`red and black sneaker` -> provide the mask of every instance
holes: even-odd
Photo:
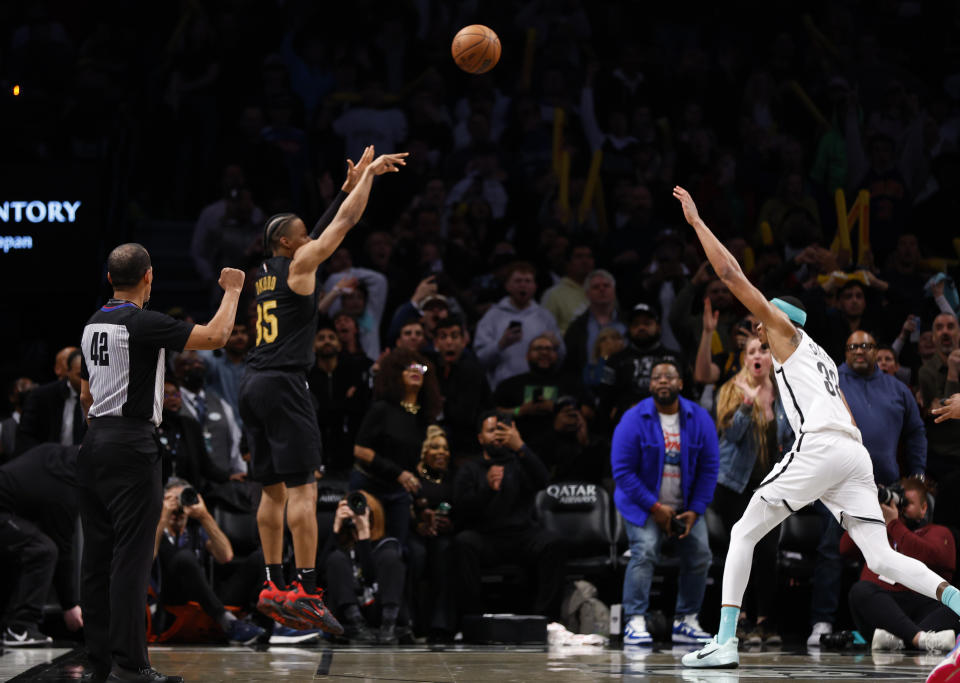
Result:
[[[342,626],[323,602],[323,589],[318,589],[312,593],[307,593],[299,581],[294,581],[286,595],[286,599],[284,603],[284,611],[289,615],[309,621],[311,628],[317,628],[334,635],[342,635],[344,631]]]
[[[279,588],[271,581],[265,581],[258,599],[257,610],[282,625],[295,630],[303,630],[315,628],[313,623],[287,611],[284,607],[288,590]]]

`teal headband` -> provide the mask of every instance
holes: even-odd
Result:
[[[804,326],[807,318],[807,313],[799,308],[778,298],[773,298],[770,302],[786,314],[790,320],[800,326]]]

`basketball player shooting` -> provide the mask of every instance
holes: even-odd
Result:
[[[713,268],[735,297],[759,319],[758,336],[771,349],[778,386],[790,424],[797,437],[793,447],[758,486],[740,520],[733,527],[723,576],[719,632],[709,644],[682,657],[684,666],[703,668],[736,668],[739,662],[735,633],[741,602],[749,577],[755,544],[792,513],[819,499],[839,521],[862,552],[868,567],[878,574],[926,596],[937,599],[960,614],[960,592],[919,561],[896,552],[890,546],[878,498],[870,458],[840,388],[835,363],[802,329],[807,317],[802,302],[790,296],[768,300],[748,280],[734,257],[702,221],[690,193],[677,185],[672,193],[680,201],[686,221],[693,227]]]
[[[303,220],[293,214],[277,214],[266,221],[263,238],[264,250],[268,255],[255,278],[257,317],[256,342],[247,359],[247,370],[239,393],[239,409],[251,451],[253,478],[264,486],[257,517],[267,576],[258,600],[258,610],[293,629],[319,628],[338,635],[343,628],[324,603],[316,582],[315,562],[317,551],[317,489],[314,472],[320,467],[321,439],[305,375],[312,363],[320,290],[317,269],[339,246],[351,228],[360,220],[367,203],[374,177],[401,170],[407,153],[387,154],[374,159],[374,147],[367,147],[356,166],[348,161],[347,181],[336,202],[341,202],[331,222],[329,210],[309,235]],[[288,587],[283,575],[282,556],[285,511],[293,542],[297,576]]]

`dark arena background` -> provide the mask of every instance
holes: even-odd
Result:
[[[0,527],[28,519],[40,555],[0,534],[1,679],[65,682],[91,673],[80,622],[82,547],[74,474],[50,474],[73,493],[59,505],[38,502],[53,489],[13,473],[45,443],[79,446],[83,435],[71,356],[88,318],[110,299],[106,259],[117,244],[139,242],[150,252],[154,278],[148,309],[206,324],[220,305],[222,267],[247,273],[233,332],[224,350],[166,354],[162,423],[157,432],[165,483],[199,490],[204,510],[161,532],[145,609],[152,666],[190,681],[549,681],[924,680],[953,648],[960,622],[946,607],[871,573],[840,524],[818,503],[801,508],[759,543],[738,625],[739,669],[685,669],[680,659],[718,631],[723,573],[731,530],[754,490],[795,445],[767,348],[756,340],[757,322],[713,269],[671,191],[688,189],[706,223],[765,297],[796,297],[807,312],[806,330],[839,368],[825,389],[841,388],[871,456],[891,545],[953,583],[960,545],[960,421],[935,419],[960,391],[960,3],[941,0],[872,0],[654,3],[637,0],[217,0],[141,1],[9,0],[0,6]],[[256,516],[260,496],[237,403],[247,352],[277,333],[271,314],[255,301],[265,222],[273,213],[294,212],[310,230],[334,201],[368,144],[379,154],[409,152],[405,167],[375,179],[363,216],[318,271],[320,321],[307,380],[324,450],[317,457],[318,582],[345,635],[282,627],[254,609],[265,572]],[[485,73],[467,73],[450,54],[456,32],[476,24],[497,34],[499,61]],[[369,540],[356,524],[356,497],[338,514],[340,501],[362,487],[371,513]],[[482,417],[496,408],[508,442],[485,440]],[[389,465],[382,482],[363,468],[368,451]],[[293,545],[287,533],[283,569],[294,577]],[[493,40],[479,28],[465,39]]]

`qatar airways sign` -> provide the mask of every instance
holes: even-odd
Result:
[[[82,201],[35,201],[6,201],[0,202],[0,223],[74,223],[77,219],[77,213]]]

